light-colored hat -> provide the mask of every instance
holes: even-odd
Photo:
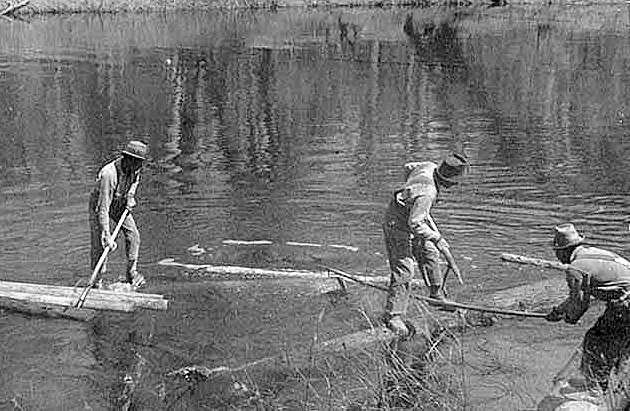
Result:
[[[143,160],[147,160],[148,148],[146,144],[140,141],[133,140],[128,142],[126,146],[121,152],[122,154],[137,158]]]
[[[584,237],[582,237],[571,223],[566,223],[558,226],[554,228],[555,234],[554,239],[552,245],[553,249],[562,249],[581,244],[584,240]]]

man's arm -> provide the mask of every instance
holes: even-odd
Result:
[[[430,196],[420,196],[415,199],[410,212],[408,220],[408,224],[413,234],[416,238],[437,243],[441,237],[439,233],[431,228],[427,221],[428,215],[433,201]]]
[[[553,308],[549,318],[551,321],[564,319],[568,324],[575,324],[583,315],[588,310],[590,303],[590,295],[585,290],[587,284],[585,284],[588,280],[588,275],[580,272],[568,269],[566,279],[569,290],[569,296],[560,304]]]
[[[110,219],[109,214],[111,205],[113,200],[115,184],[115,177],[108,169],[103,169],[99,174],[99,198],[97,208],[99,222],[103,231],[110,232],[109,223]]]

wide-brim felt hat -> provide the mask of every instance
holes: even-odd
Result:
[[[143,160],[147,160],[148,156],[148,147],[144,142],[133,140],[128,142],[124,149],[120,152],[124,155],[126,155]]]
[[[565,223],[567,224],[562,224],[554,228],[554,239],[552,245],[553,249],[557,250],[566,248],[578,245],[583,243],[585,239],[578,233],[573,224],[569,223]]]
[[[468,161],[465,155],[453,153],[444,159],[435,172],[438,181],[445,183],[448,185],[452,185],[457,183],[456,178],[464,174],[468,166]]]

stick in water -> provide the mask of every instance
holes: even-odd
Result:
[[[104,263],[111,248],[110,244],[108,244],[103,251],[92,273],[90,280],[88,284],[84,289],[80,297],[76,302],[75,307],[80,308],[82,307],[89,292],[96,282],[99,273],[101,268]],[[114,230],[112,234],[112,241],[116,241],[115,240],[122,226],[124,221],[129,213],[129,209],[127,207],[123,213]]]

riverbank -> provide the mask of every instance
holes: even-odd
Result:
[[[417,8],[445,7],[450,8],[532,6],[555,7],[559,6],[564,8],[573,6],[604,5],[621,5],[626,3],[615,0],[609,0],[595,3],[577,0],[568,1],[528,0],[511,1],[507,0],[388,0],[187,0],[183,1],[175,0],[90,0],[86,1],[76,0],[32,0],[28,3],[23,0],[11,3],[4,9],[16,8],[11,11],[11,15],[81,13],[164,12],[217,10],[240,10],[244,9],[271,10],[286,8],[320,8],[324,9],[357,7],[368,8],[389,8],[394,7]]]

